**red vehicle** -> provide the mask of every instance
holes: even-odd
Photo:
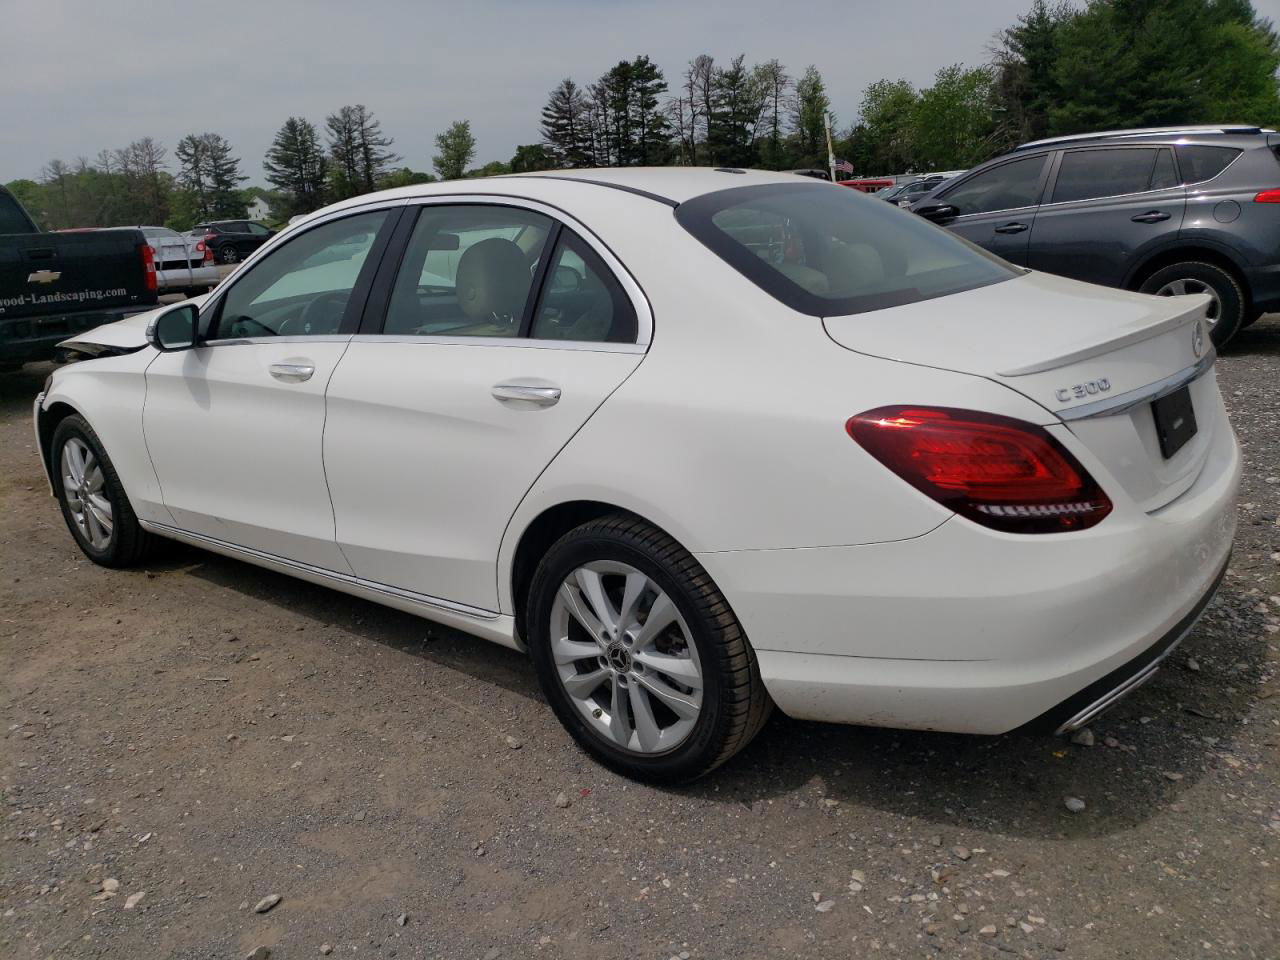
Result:
[[[867,193],[872,193],[883,188],[893,186],[896,182],[891,178],[867,178],[865,179],[854,179],[837,181],[838,184],[858,190]]]

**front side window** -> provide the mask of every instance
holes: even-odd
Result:
[[[1041,155],[1014,160],[983,171],[967,179],[939,198],[947,204],[956,208],[959,216],[1008,210],[1039,204],[1041,185],[1041,177],[1047,156]]]
[[[536,269],[554,224],[550,218],[521,208],[497,205],[463,204],[422,206],[402,260],[389,301],[383,332],[389,335],[517,337],[528,306]]]
[[[1166,152],[1152,148],[1121,148],[1069,151],[1063,155],[1052,197],[1054,203],[1120,196],[1151,190],[1158,155]]]
[[[269,236],[271,231],[265,227],[254,222],[249,222],[247,225],[249,232],[262,237]]]
[[[1182,173],[1182,183],[1193,184],[1209,180],[1221,173],[1242,151],[1234,148],[1198,145],[1177,145],[1178,162]]]
[[[359,310],[361,305],[349,302],[364,270],[373,266],[368,257],[388,212],[374,211],[340,219],[310,229],[267,254],[230,288],[222,301],[211,339],[332,335],[341,332],[349,310]]]
[[[821,184],[793,185],[776,184],[720,190],[682,203],[675,211],[676,220],[705,246],[771,296],[801,313],[822,317],[858,313],[940,297],[1019,276],[1017,269],[927,221],[855,191],[829,189]]]
[[[633,305],[612,274],[595,253],[571,230],[563,228],[540,295],[530,334],[536,339],[622,343],[635,342],[637,334],[637,319]]]

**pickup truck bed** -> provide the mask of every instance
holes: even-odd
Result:
[[[57,343],[76,333],[150,309],[157,303],[156,276],[151,254],[141,230],[129,229],[42,234],[13,197],[0,187],[0,369],[54,356]]]

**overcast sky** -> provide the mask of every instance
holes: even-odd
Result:
[[[455,0],[308,0],[145,2],[130,0],[0,0],[4,55],[0,79],[0,182],[37,175],[49,159],[87,157],[150,134],[170,150],[185,133],[215,131],[229,138],[251,183],[262,183],[261,159],[275,132],[289,115],[305,116],[321,127],[325,116],[343,104],[364,103],[373,110],[408,166],[430,171],[434,136],[455,119],[469,119],[478,144],[476,163],[509,159],[517,144],[538,142],[540,111],[551,88],[565,75],[587,84],[618,61],[646,53],[662,67],[674,88],[688,60],[704,51],[723,61],[744,52],[749,63],[776,57],[796,76],[811,62],[822,71],[841,127],[854,119],[864,86],[883,76],[927,85],[936,69],[951,62],[984,63],[992,36],[1030,6],[1030,0],[981,0],[964,4],[933,0],[720,0]]]

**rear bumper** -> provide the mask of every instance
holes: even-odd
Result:
[[[221,278],[216,264],[207,264],[196,268],[164,270],[157,271],[157,277],[158,285],[161,291],[180,290],[201,287],[211,287],[217,284]]]
[[[1229,428],[1220,431],[1197,482],[1173,503],[1155,513],[1113,518],[1086,532],[1035,537],[997,534],[956,518],[915,540],[851,547],[699,554],[699,559],[724,592],[752,640],[766,687],[783,712],[802,719],[996,735],[1040,719],[1058,729],[1159,660],[1190,628],[1213,594],[1227,562],[1235,527],[1234,497],[1240,474],[1239,450]]]
[[[31,362],[53,358],[57,344],[71,336],[88,330],[154,309],[155,302],[116,308],[34,317],[0,319],[0,362]]]

